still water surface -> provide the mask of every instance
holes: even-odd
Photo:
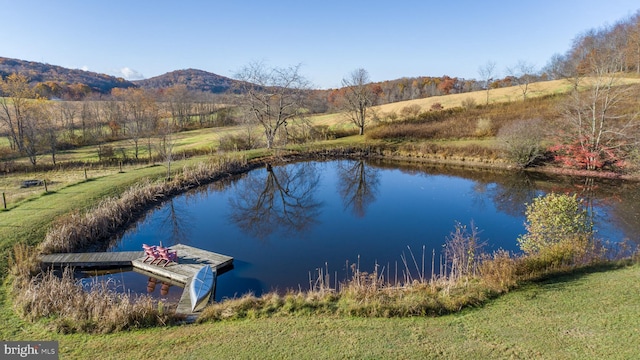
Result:
[[[524,204],[549,191],[577,193],[589,203],[600,236],[609,240],[638,239],[639,198],[635,184],[587,179],[548,178],[540,175],[502,173],[377,162],[344,160],[325,162],[303,162],[252,171],[238,178],[204,187],[175,198],[149,213],[109,250],[116,251],[140,250],[142,243],[170,245],[181,243],[234,257],[234,268],[218,277],[216,300],[252,292],[257,295],[273,290],[309,289],[310,278],[317,278],[318,269],[328,270],[332,282],[344,280],[350,264],[357,263],[362,271],[372,271],[377,264],[393,278],[396,268],[404,269],[402,258],[411,259],[412,252],[420,268],[424,251],[429,269],[433,250],[439,254],[446,239],[454,229],[456,222],[477,228],[488,252],[501,248],[518,252],[516,238],[524,232]],[[133,271],[108,276],[121,288],[132,293],[147,293],[148,278]],[[177,300],[183,289],[158,285],[148,288],[154,297]]]

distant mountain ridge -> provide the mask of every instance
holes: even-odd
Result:
[[[94,72],[77,69],[71,69],[60,66],[11,58],[0,57],[0,77],[4,78],[11,74],[16,73],[26,76],[32,85],[45,84],[50,89],[54,83],[61,87],[72,85],[86,86],[92,92],[104,94],[109,94],[113,88],[123,88],[138,87],[148,89],[159,89],[166,88],[176,85],[185,85],[189,90],[216,93],[222,93],[232,88],[238,81],[222,76],[201,70],[193,69],[176,70],[162,75],[143,80],[129,81],[122,78]]]
[[[76,69],[71,69],[59,66],[42,63],[9,58],[0,57],[0,76],[5,77],[13,73],[17,73],[26,76],[31,84],[41,83],[76,84],[83,84],[89,87],[91,91],[106,94],[110,92],[113,88],[123,88],[136,87],[135,84],[120,77],[116,77],[104,74]]]
[[[215,93],[222,93],[232,88],[238,81],[223,76],[201,70],[189,69],[177,70],[158,76],[147,79],[133,81],[133,83],[143,88],[154,89],[168,88],[177,85],[185,85],[188,90],[192,90]]]

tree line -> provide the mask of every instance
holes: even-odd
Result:
[[[593,69],[594,62],[606,61],[607,70],[613,72],[632,72],[640,74],[640,10],[633,15],[619,21],[614,24],[595,29],[590,29],[575,37],[569,50],[562,54],[554,54],[544,69],[544,71],[549,77],[554,79],[573,78],[590,73]]]
[[[116,155],[109,143],[118,140],[129,140],[134,154],[122,153],[122,159],[129,157],[140,160],[144,151],[147,158],[166,152],[166,139],[170,134],[187,129],[228,125],[234,122],[230,109],[223,105],[224,101],[219,95],[190,91],[181,85],[159,90],[148,90],[134,87],[113,89],[109,95],[87,97],[82,101],[54,101],[38,96],[38,86],[31,86],[27,77],[19,74],[12,74],[0,80],[0,89],[4,96],[0,98],[0,122],[2,134],[7,140],[8,146],[3,148],[0,155],[5,161],[24,156],[35,166],[42,155],[48,154],[55,166],[58,151],[83,146],[96,146],[99,160],[108,160]]]

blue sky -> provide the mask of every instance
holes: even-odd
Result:
[[[358,67],[366,69],[374,82],[404,77],[445,75],[478,79],[478,68],[493,60],[500,76],[521,59],[541,69],[554,53],[564,53],[577,35],[589,29],[610,25],[638,11],[640,4],[637,0],[580,0],[492,1],[488,0],[356,1],[343,0],[305,1],[254,1],[242,0],[224,1],[102,0],[0,0],[0,56],[40,62],[121,76],[132,79],[157,76],[173,70],[195,68],[231,77],[245,64],[261,60],[270,66],[283,67],[302,63],[302,74],[320,88],[339,87],[342,78]]]

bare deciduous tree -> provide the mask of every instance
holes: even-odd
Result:
[[[71,109],[63,104],[60,108],[53,104],[43,104],[40,111],[41,121],[41,139],[43,148],[50,153],[52,162],[55,166],[57,159],[56,157],[59,149],[59,139],[60,135],[59,124],[63,124],[63,128],[69,125],[65,122],[69,120],[68,115],[65,111]]]
[[[513,81],[518,85],[521,91],[523,96],[523,100],[526,100],[529,89],[529,85],[536,80],[535,66],[523,60],[519,60],[515,67],[507,68],[507,73],[511,76]]]
[[[235,76],[240,82],[240,88],[242,104],[252,122],[257,123],[263,128],[268,148],[273,148],[277,133],[282,129],[286,129],[288,122],[303,114],[304,104],[307,97],[306,92],[309,88],[309,81],[300,74],[301,65],[291,66],[286,68],[268,67],[263,63],[258,62],[249,64],[241,69]]]
[[[637,111],[623,105],[635,97],[633,89],[622,84],[619,75],[621,60],[621,54],[610,41],[606,31],[590,31],[576,41],[571,58],[578,64],[576,72],[585,78],[580,85],[574,88],[564,107],[564,132],[566,136],[560,139],[560,144],[556,146],[557,156],[567,164],[591,170],[619,163],[626,152],[638,143],[637,131],[640,127],[640,119]]]
[[[75,119],[79,111],[77,104],[75,102],[67,101],[59,101],[54,107],[59,114],[57,116],[59,117],[61,126],[66,130],[65,137],[68,142],[74,142],[76,137],[75,131],[76,129]]]
[[[630,20],[629,31],[629,35],[625,50],[627,62],[629,69],[635,68],[636,73],[640,73],[640,9],[632,16]]]
[[[178,127],[180,129],[184,129],[188,122],[192,112],[193,104],[193,94],[187,89],[186,85],[175,85],[165,91],[168,108],[173,119],[173,125]]]
[[[9,136],[11,148],[25,155],[25,134],[29,108],[29,99],[34,97],[33,89],[29,85],[28,80],[25,76],[17,74],[11,74],[5,79],[0,79],[0,89],[5,96],[0,98],[0,119],[5,126]]]
[[[376,95],[370,85],[370,80],[368,72],[364,68],[359,68],[350,73],[347,77],[343,78],[342,83],[344,90],[342,107],[350,121],[359,128],[359,135],[363,135],[365,127],[368,121],[367,110],[374,104]]]
[[[569,98],[565,103],[565,121],[567,138],[563,142],[568,145],[565,149],[567,164],[572,163],[588,170],[592,170],[618,162],[624,149],[635,146],[638,142],[637,131],[640,126],[640,119],[637,112],[631,112],[621,108],[622,103],[634,95],[631,88],[621,85],[616,74],[608,72],[602,68],[594,68],[594,71],[585,85],[586,89],[574,90]]]
[[[484,88],[486,91],[486,104],[489,105],[489,92],[491,87],[491,83],[496,75],[495,72],[496,63],[493,61],[488,61],[484,65],[480,67],[478,71]]]
[[[130,140],[134,146],[134,157],[139,160],[140,142],[145,136],[149,139],[157,127],[157,123],[159,118],[159,111],[157,103],[151,94],[142,89],[129,88],[117,91],[117,97],[123,104],[122,106],[126,132]],[[149,148],[149,157],[151,160],[151,152]]]
[[[158,152],[160,156],[166,164],[167,170],[167,174],[166,178],[169,179],[171,178],[171,165],[173,161],[173,152],[176,144],[176,140],[174,134],[175,129],[173,123],[168,119],[164,119],[159,121],[157,130],[158,140]]]
[[[27,156],[31,164],[35,167],[37,160],[37,155],[41,152],[42,148],[43,135],[47,126],[48,119],[46,106],[43,104],[44,100],[36,100],[28,103],[23,114],[23,127],[22,136],[23,154]]]

